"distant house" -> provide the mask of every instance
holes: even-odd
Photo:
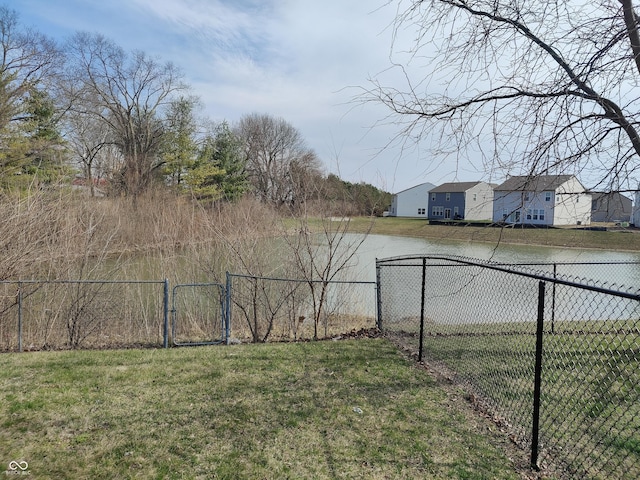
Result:
[[[393,195],[391,205],[389,209],[389,216],[404,217],[412,217],[427,218],[428,198],[428,192],[436,186],[427,182],[402,191]]]
[[[494,189],[493,221],[514,224],[523,224],[557,226],[568,225],[589,225],[591,221],[591,211],[592,203],[591,194],[586,192],[584,187],[574,175],[546,175],[544,176],[517,176],[511,177]]]
[[[629,198],[617,192],[612,192],[608,193],[592,193],[591,222],[627,222],[631,221],[632,209],[632,200]]]
[[[91,181],[82,176],[76,176],[72,182],[72,189],[86,192],[87,194],[91,194],[91,186],[93,183],[93,195],[97,197],[102,197],[106,195],[106,191],[108,187],[108,183],[106,179],[102,178],[92,178]]]
[[[429,194],[428,215],[428,220],[461,220],[488,221],[492,219],[493,185],[480,181],[475,182],[463,182],[445,183],[430,190]]]

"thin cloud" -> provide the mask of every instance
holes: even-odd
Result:
[[[194,93],[201,97],[205,114],[214,120],[235,122],[244,114],[256,112],[282,117],[296,127],[323,161],[328,171],[339,173],[346,181],[371,183],[395,191],[429,180],[418,175],[426,169],[415,166],[425,160],[422,152],[395,149],[382,150],[397,132],[396,126],[379,121],[388,113],[379,105],[367,105],[354,108],[351,102],[355,92],[347,87],[363,85],[388,67],[392,33],[388,30],[396,11],[383,0],[377,3],[340,0],[313,1],[309,0],[71,0],[22,0],[17,9],[27,24],[33,24],[44,34],[62,39],[80,30],[102,33],[127,50],[139,50],[174,63],[182,69]]]

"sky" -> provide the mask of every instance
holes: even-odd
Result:
[[[78,31],[100,33],[128,51],[138,50],[179,67],[192,90],[202,101],[203,109],[201,114],[217,122],[226,121],[233,125],[244,115],[253,113],[266,114],[286,120],[301,133],[307,144],[320,158],[327,173],[335,173],[348,182],[367,182],[393,194],[426,181],[438,185],[450,181],[487,180],[482,174],[453,160],[433,158],[427,145],[403,145],[397,139],[400,128],[384,120],[389,113],[382,105],[356,101],[361,87],[370,87],[370,79],[383,75],[394,81],[389,57],[393,36],[391,26],[396,14],[395,5],[385,0],[10,0],[5,5],[17,11],[21,25],[32,27],[47,36],[62,42]]]

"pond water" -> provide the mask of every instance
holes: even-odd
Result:
[[[559,265],[558,272],[564,274],[604,281],[608,283],[632,287],[640,284],[640,264],[626,264],[621,262],[640,262],[640,252],[625,252],[588,249],[517,245],[466,242],[462,241],[446,241],[384,235],[368,235],[358,250],[356,262],[352,271],[355,278],[368,281],[375,281],[375,263],[377,259],[406,255],[436,254],[453,255],[483,260],[508,263],[588,263],[593,262],[612,263],[608,265]]]
[[[358,252],[357,259],[352,275],[362,280],[375,281],[375,260],[398,256],[431,254],[452,255],[496,262],[520,264],[541,264],[528,267],[542,272],[553,273],[553,266],[544,264],[557,264],[557,275],[566,275],[579,282],[586,281],[614,290],[637,291],[640,284],[640,253],[516,245],[501,245],[453,241],[441,241],[381,235],[370,235],[365,240]],[[535,319],[537,308],[537,281],[527,281],[525,286],[517,286],[523,281],[512,276],[497,275],[479,276],[471,280],[464,273],[466,269],[461,270],[459,275],[449,275],[450,270],[436,269],[428,271],[430,291],[439,290],[440,294],[428,298],[430,313],[451,314],[451,298],[457,298],[467,310],[473,312],[474,321],[491,322]],[[554,301],[556,310],[563,313],[564,320],[620,319],[637,318],[640,306],[635,302],[587,291],[571,290],[564,295],[559,293]],[[401,280],[387,285],[387,294],[402,299],[388,307],[387,315],[400,318],[419,315],[420,303],[409,300],[420,297],[421,269],[402,270]],[[473,295],[462,295],[469,289],[475,291]],[[499,305],[502,310],[486,307]],[[457,297],[450,292],[458,292]]]

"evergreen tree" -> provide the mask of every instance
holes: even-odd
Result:
[[[66,153],[58,127],[54,102],[46,92],[33,88],[24,98],[13,119],[3,130],[4,144],[5,148],[0,151],[0,168],[2,172],[1,179],[3,189],[25,189],[30,187],[53,183],[69,170],[65,165]]]
[[[175,186],[180,186],[183,182],[183,176],[194,164],[197,152],[197,144],[195,138],[197,127],[193,111],[197,100],[190,98],[181,97],[170,104],[167,115],[166,127],[163,139],[163,145],[161,154],[164,164],[162,172],[169,184]]]
[[[57,128],[54,103],[48,94],[51,79],[55,77],[54,73],[61,63],[60,53],[56,45],[50,40],[36,31],[21,26],[18,20],[18,13],[5,6],[0,6],[0,189],[20,189],[28,187],[33,183],[51,182],[59,175],[61,158],[60,137]]]
[[[222,199],[233,201],[241,197],[247,190],[249,185],[245,171],[245,163],[243,159],[241,142],[231,130],[225,121],[215,128],[214,132],[206,137],[195,162],[189,171],[186,181],[189,188],[196,197],[216,200]]]

